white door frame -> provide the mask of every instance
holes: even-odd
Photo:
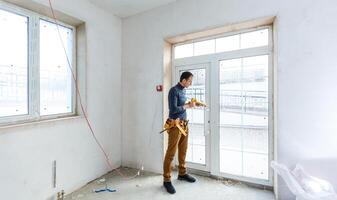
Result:
[[[212,54],[175,59],[172,60],[172,65],[173,69],[172,71],[173,83],[176,84],[177,77],[177,67],[182,66],[189,66],[198,65],[201,63],[209,63],[209,67],[207,75],[208,93],[209,98],[208,102],[209,106],[209,118],[210,122],[209,127],[209,154],[207,162],[208,162],[208,170],[203,170],[211,173],[212,175],[224,177],[241,181],[268,186],[273,186],[274,182],[273,172],[270,167],[270,162],[274,157],[274,140],[273,136],[274,128],[274,95],[273,91],[274,87],[273,54],[273,33],[271,25],[263,28],[269,28],[269,45],[267,46],[237,50],[229,52],[216,53]],[[268,152],[269,156],[268,171],[269,176],[268,180],[257,179],[222,173],[220,171],[220,132],[219,128],[220,122],[219,108],[220,101],[219,97],[220,83],[219,77],[220,61],[247,57],[258,56],[261,55],[268,55],[269,61],[268,71],[269,71],[268,93],[269,107],[268,116],[269,120],[268,125],[268,135],[269,145]],[[192,168],[199,169],[199,168],[192,166]]]

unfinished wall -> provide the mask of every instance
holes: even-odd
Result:
[[[280,162],[292,167],[298,162],[307,163],[303,166],[309,168],[309,172],[332,181],[337,189],[337,175],[331,171],[320,169],[331,167],[331,163],[337,164],[336,150],[337,132],[336,120],[337,116],[337,93],[335,92],[337,68],[337,61],[335,57],[337,50],[337,20],[332,20],[337,17],[337,2],[333,0],[316,1],[312,0],[286,1],[266,0],[249,1],[245,0],[184,0],[138,15],[123,20],[122,27],[123,40],[122,44],[123,130],[123,137],[122,164],[134,167],[144,165],[145,169],[158,172],[162,172],[163,148],[163,137],[157,133],[162,127],[162,93],[155,92],[155,85],[163,82],[163,60],[164,38],[205,29],[267,16],[276,16],[278,42],[277,47],[277,81],[278,89],[277,93],[278,107],[277,119],[278,127],[278,152],[277,156]],[[281,181],[278,194],[281,199],[294,199],[285,185]],[[316,163],[315,167],[309,163]]]
[[[92,137],[83,117],[39,123],[10,128],[0,128],[0,199],[25,200],[44,200],[50,197],[62,188],[68,193],[105,173],[109,170],[104,157]],[[99,139],[105,148],[111,160],[114,167],[120,166],[121,162],[121,36],[121,20],[111,14],[105,12],[82,0],[58,0],[53,2],[55,8],[86,22],[87,47],[86,92],[88,114]],[[52,160],[57,160],[57,189],[52,189]],[[35,0],[46,5],[47,0]]]

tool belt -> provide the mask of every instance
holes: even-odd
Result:
[[[187,128],[188,122],[187,120],[173,119],[167,119],[164,125],[164,128],[160,133],[167,131],[175,127],[176,127],[180,130],[178,131],[185,136],[187,136]]]

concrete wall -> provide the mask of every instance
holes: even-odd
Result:
[[[0,199],[25,200],[43,200],[49,198],[58,191],[63,189],[68,193],[82,186],[88,182],[109,171],[105,159],[97,145],[94,141],[85,122],[84,118],[78,118],[38,123],[16,127],[0,129]],[[87,46],[86,93],[88,114],[99,139],[105,148],[111,160],[114,167],[119,167],[121,163],[121,64],[121,20],[111,14],[105,12],[82,0],[58,0],[53,2],[55,8],[86,23]],[[52,189],[52,160],[57,160],[57,189]],[[46,5],[47,0],[36,0]]]
[[[163,82],[163,58],[164,38],[223,25],[245,21],[267,16],[277,16],[276,22],[277,26],[276,34],[278,39],[277,44],[277,97],[278,105],[277,122],[278,160],[292,168],[297,162],[308,161],[318,164],[322,159],[329,163],[336,163],[337,157],[336,151],[337,131],[336,121],[337,117],[337,92],[335,92],[337,68],[336,54],[337,50],[337,15],[337,2],[333,0],[302,0],[294,1],[258,0],[254,1],[242,0],[183,0],[123,20],[122,27],[122,49],[123,127],[122,164],[134,167],[144,165],[145,169],[158,172],[162,172],[163,148],[163,137],[157,133],[162,128],[162,94],[155,92],[155,85]],[[332,171],[323,170],[320,163],[314,167],[310,164],[305,164],[313,175],[318,175],[332,181],[337,189],[337,174]],[[293,199],[285,185],[281,181],[278,193],[281,199]]]

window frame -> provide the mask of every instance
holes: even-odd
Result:
[[[269,39],[273,35],[271,34],[273,30],[271,25],[263,25],[253,28],[248,28],[240,30],[233,31],[227,32],[220,34],[203,37],[182,42],[174,43],[172,46],[171,53],[172,57],[172,61],[174,61],[198,57],[206,56],[210,56],[228,54],[232,53],[236,54],[239,54],[241,50],[242,51],[252,50],[257,49],[262,49],[267,47],[271,48],[274,47],[269,45],[271,41],[269,40],[267,45],[247,48],[238,49],[221,52],[216,52],[216,43],[215,41],[214,49],[215,47],[215,52],[207,54],[199,55],[188,56],[188,57],[175,58],[175,48],[178,46],[189,44],[193,44],[194,46],[194,43],[202,42],[210,40],[214,40],[219,39],[225,37],[235,36],[236,35],[248,33],[261,30],[268,29],[268,33]],[[193,50],[193,55],[194,53],[194,48]]]
[[[27,71],[28,69],[27,78],[28,87],[27,90],[28,100],[27,104],[28,108],[28,113],[23,115],[14,115],[10,116],[0,117],[0,126],[5,126],[14,124],[31,122],[76,116],[77,114],[77,98],[75,84],[74,80],[72,80],[72,108],[71,112],[65,113],[47,115],[41,116],[40,113],[40,71],[39,73],[40,65],[40,20],[44,20],[56,24],[54,19],[37,13],[15,5],[8,3],[0,1],[0,9],[15,14],[22,16],[27,17],[28,21],[28,27],[27,31],[28,35],[28,62]],[[72,60],[71,66],[76,79],[77,79],[77,73],[76,54],[77,50],[76,41],[77,38],[76,27],[59,21],[57,21],[58,25],[71,29],[73,33],[73,37]]]

